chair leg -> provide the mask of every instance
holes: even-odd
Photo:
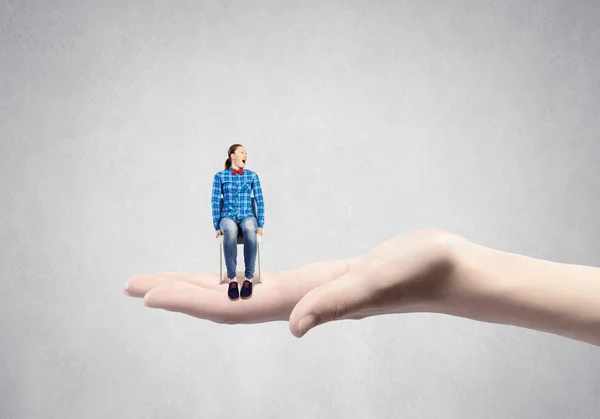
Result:
[[[260,252],[260,240],[258,243],[258,259],[259,281],[257,282],[262,283],[261,265]]]
[[[223,283],[222,269],[223,265],[223,246],[222,241],[220,241],[219,250],[219,261],[220,269],[219,284]],[[262,283],[261,265],[260,254],[260,239],[258,242],[258,264],[259,278],[258,283]]]
[[[219,282],[220,286],[223,282],[222,273],[222,267],[223,261],[222,250],[223,250],[222,246],[222,242],[221,241],[219,247],[220,251],[219,256],[220,262],[219,260],[220,267],[220,271]]]

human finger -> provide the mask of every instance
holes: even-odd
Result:
[[[290,314],[289,323],[290,330],[295,337],[302,337],[310,329],[328,322],[348,318],[356,318],[365,309],[378,303],[374,300],[378,298],[378,294],[372,292],[368,279],[362,271],[356,270],[350,270],[335,280],[313,289],[306,294],[296,305]]]

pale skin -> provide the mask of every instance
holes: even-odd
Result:
[[[264,273],[260,291],[252,299],[233,305],[222,290],[227,284],[219,285],[218,274],[159,273],[131,278],[124,289],[128,295],[143,298],[145,306],[181,313],[223,324],[232,324],[288,321],[291,333],[299,338],[309,330],[329,322],[347,319],[360,319],[378,315],[425,312],[456,316],[484,322],[511,325],[553,334],[600,346],[600,268],[558,263],[500,251],[478,245],[452,233],[436,230],[417,230],[391,238],[362,256],[350,259],[317,262],[293,270]]]
[[[241,146],[236,148],[235,152],[230,155],[231,163],[231,167],[234,169],[238,169],[246,167],[247,157],[247,152],[243,146]],[[257,228],[257,234],[261,236],[263,235],[263,228]],[[223,234],[220,229],[216,231],[216,238]]]

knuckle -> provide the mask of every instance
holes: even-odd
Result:
[[[344,301],[339,301],[335,303],[334,320],[338,320],[343,318],[347,313],[347,305]]]

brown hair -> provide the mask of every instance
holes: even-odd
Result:
[[[242,145],[240,144],[234,144],[229,147],[227,156],[228,156],[226,160],[224,165],[224,169],[227,170],[231,167],[231,157],[230,159],[231,154],[234,154],[238,147],[242,147]]]

